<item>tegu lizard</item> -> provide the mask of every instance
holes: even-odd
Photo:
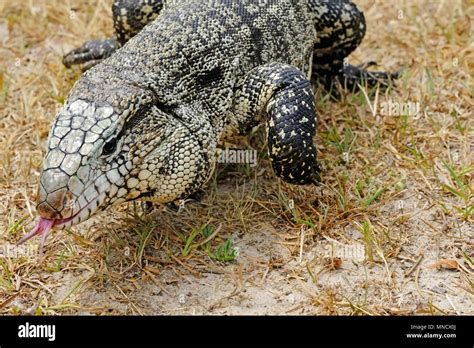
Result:
[[[353,88],[363,81],[370,86],[389,83],[397,74],[373,72],[346,63],[345,59],[360,43],[367,31],[363,13],[350,0],[184,0],[174,1],[152,0],[116,0],[112,9],[116,38],[90,41],[63,57],[65,65],[82,64],[89,68],[74,85],[53,123],[50,133],[39,186],[37,209],[40,218],[35,228],[21,239],[20,243],[36,235],[43,235],[41,247],[51,227],[59,229],[79,223],[114,204],[141,199],[165,203],[185,198],[202,188],[215,169],[217,145],[228,135],[247,133],[260,122],[266,125],[269,156],[276,175],[285,181],[294,184],[315,184],[321,179],[314,142],[316,115],[312,81],[319,80],[327,87],[339,80],[348,88]]]

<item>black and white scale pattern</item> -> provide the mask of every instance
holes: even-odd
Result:
[[[91,67],[75,84],[52,126],[39,189],[38,212],[43,219],[56,219],[55,226],[64,227],[86,220],[96,212],[114,204],[136,199],[146,199],[162,203],[170,202],[187,197],[203,186],[215,168],[217,144],[227,135],[247,132],[257,123],[266,122],[269,153],[275,173],[285,181],[296,184],[311,184],[319,181],[319,172],[313,140],[316,124],[315,102],[310,79],[352,78],[363,70],[351,66],[352,75],[345,75],[343,60],[361,41],[365,32],[365,18],[352,2],[347,0],[170,0],[117,0],[113,6],[116,38],[89,42],[65,56],[65,65],[85,63]]]

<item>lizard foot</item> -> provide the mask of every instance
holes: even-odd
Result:
[[[337,75],[337,78],[346,89],[353,90],[357,87],[357,84],[365,85],[369,88],[375,87],[378,85],[383,89],[395,86],[395,81],[400,77],[402,70],[392,73],[381,71],[370,71],[366,68],[373,66],[377,66],[376,62],[372,61],[358,66],[354,66],[349,64],[345,65],[342,69],[341,74]]]
[[[402,70],[393,73],[381,71],[374,71],[366,70],[370,67],[377,66],[376,62],[371,61],[357,66],[348,64],[341,68],[338,74],[322,76],[319,80],[327,91],[337,100],[341,100],[341,94],[336,86],[335,82],[339,83],[345,91],[354,92],[360,90],[360,86],[364,87],[365,86],[370,90],[378,86],[382,91],[392,87],[396,87],[395,81],[401,76]]]
[[[78,48],[73,50],[66,54],[63,58],[63,63],[68,69],[73,65],[82,64],[82,68],[84,71],[90,68],[111,55],[116,51],[118,47],[116,39],[106,39],[104,40],[94,40],[88,41]]]
[[[186,199],[177,201],[170,202],[165,204],[166,209],[171,212],[178,213],[183,207],[184,209],[184,205],[188,203],[199,202],[201,201],[205,194],[205,191],[201,189],[189,195]]]

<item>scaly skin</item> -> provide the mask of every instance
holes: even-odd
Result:
[[[343,60],[361,41],[365,32],[365,23],[362,13],[349,1],[316,1],[190,0],[168,1],[144,0],[135,2],[122,0],[115,3],[113,11],[117,40],[90,42],[65,56],[65,64],[96,63],[75,84],[52,126],[39,187],[39,199],[37,210],[41,218],[38,227],[21,241],[38,234],[46,234],[51,227],[62,228],[81,222],[110,205],[137,199],[145,199],[161,203],[171,202],[188,197],[202,187],[212,174],[215,166],[217,145],[227,135],[246,132],[260,122],[266,122],[270,157],[275,173],[285,181],[296,184],[310,184],[319,182],[319,172],[313,140],[316,122],[314,96],[310,81],[311,77],[328,81],[343,79],[354,81],[366,72],[359,68],[344,65]],[[390,74],[379,73],[371,83],[389,80]]]

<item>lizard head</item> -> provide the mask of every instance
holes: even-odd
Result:
[[[167,108],[158,105],[149,97],[143,96],[126,103],[122,100],[112,102],[91,100],[80,98],[69,98],[56,117],[51,130],[39,185],[37,208],[40,219],[35,228],[21,239],[19,244],[38,234],[43,234],[43,246],[48,230],[54,227],[64,228],[84,221],[110,205],[137,199],[148,199],[161,203],[175,201],[192,193],[206,182],[213,168],[213,155],[216,146],[211,138],[212,131],[209,124],[198,124],[199,117],[192,108],[184,107]]]

